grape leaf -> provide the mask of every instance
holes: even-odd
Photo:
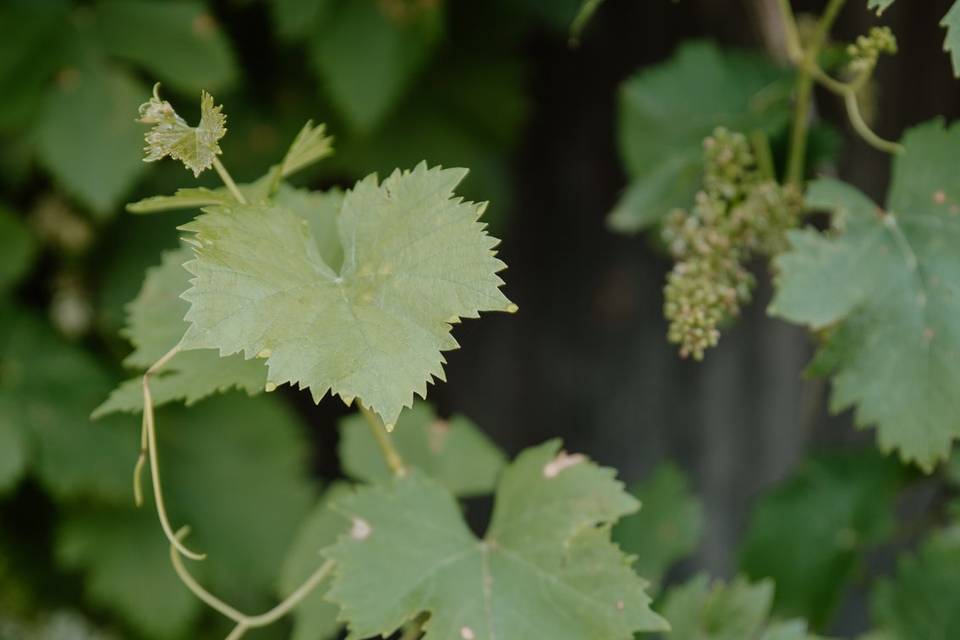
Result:
[[[642,505],[641,511],[623,518],[613,529],[613,538],[624,550],[637,558],[635,566],[637,572],[652,583],[658,583],[667,569],[675,562],[692,553],[698,547],[703,532],[704,518],[703,508],[700,502],[691,492],[686,477],[680,469],[671,464],[662,464],[655,469],[651,477],[633,487],[631,493]]]
[[[305,2],[301,0],[271,0],[270,5],[271,13],[277,33],[284,39],[293,40],[302,39],[311,34],[326,14],[330,8],[331,0],[316,0]]]
[[[234,393],[208,399],[190,408],[168,406],[157,412],[158,442],[167,504],[174,526],[191,525],[190,545],[211,554],[206,561],[189,567],[206,586],[238,608],[254,612],[268,608],[274,599],[276,573],[301,521],[306,517],[314,500],[313,486],[309,479],[304,432],[291,410],[271,396],[250,398]],[[83,525],[81,549],[72,551],[68,546],[77,544],[67,524],[58,537],[59,557],[73,567],[87,570],[104,591],[89,596],[116,611],[143,633],[150,633],[158,623],[154,609],[173,608],[185,587],[176,582],[166,583],[167,572],[158,569],[145,579],[146,568],[131,558],[131,547],[139,549],[144,558],[169,558],[169,545],[158,531],[153,507],[147,503],[142,511],[150,522],[140,523],[139,516],[128,499],[129,507],[90,517]],[[131,466],[138,448],[135,442],[122,457],[123,471],[116,480],[129,484]],[[156,637],[182,638],[173,632]],[[133,419],[128,426],[135,435]]]
[[[805,621],[799,620],[769,624],[768,617],[774,594],[774,583],[768,579],[753,583],[740,576],[728,584],[718,581],[711,583],[706,575],[701,574],[682,585],[669,590],[663,604],[663,613],[672,627],[669,636],[670,640],[748,640],[754,638],[761,640],[814,640],[813,636],[807,634]]]
[[[58,497],[92,496],[107,501],[126,501],[131,499],[129,454],[138,450],[137,433],[128,423],[116,420],[93,424],[87,419],[91,409],[110,387],[111,379],[86,352],[65,342],[53,333],[44,321],[8,304],[0,307],[0,440],[15,447],[1,457],[0,486],[10,487],[28,468],[51,493]]]
[[[670,60],[654,68],[645,70],[627,80],[621,87],[619,113],[619,147],[632,181],[607,219],[611,227],[620,232],[636,232],[657,223],[673,209],[693,205],[693,195],[702,182],[702,141],[719,126],[748,134],[759,129],[774,137],[789,123],[790,74],[760,56],[734,51],[725,51],[708,42],[691,42],[683,45]]]
[[[471,496],[491,493],[501,470],[506,461],[503,453],[467,418],[458,415],[448,421],[438,419],[432,408],[424,402],[416,402],[411,409],[402,413],[392,437],[393,443],[405,462],[425,473],[456,496]],[[363,415],[354,414],[340,421],[340,437],[338,453],[342,468],[347,475],[358,480],[377,483],[387,480],[391,473]]]
[[[132,213],[142,214],[181,209],[198,209],[205,206],[236,203],[235,199],[225,188],[213,190],[203,187],[185,188],[178,189],[173,196],[152,196],[127,205],[126,210]]]
[[[297,589],[324,561],[320,550],[335,543],[338,536],[349,529],[350,521],[341,514],[330,508],[330,504],[346,497],[350,491],[349,484],[337,483],[330,487],[301,526],[284,562],[279,584],[279,595],[284,598]],[[325,598],[325,588],[321,586],[303,600],[293,612],[294,630],[291,640],[318,640],[334,637],[342,625],[338,618],[339,609]]]
[[[178,115],[169,102],[159,99],[159,82],[154,88],[153,95],[147,102],[140,105],[138,122],[154,125],[145,135],[146,144],[144,162],[151,162],[159,160],[167,156],[180,161],[197,176],[212,166],[216,158],[221,152],[218,142],[226,133],[226,117],[222,112],[222,106],[215,106],[212,96],[205,91],[201,93],[201,118],[198,127],[191,127]]]
[[[285,178],[326,157],[333,153],[333,138],[325,135],[325,125],[314,126],[312,121],[308,121],[297,135],[286,154],[280,166],[280,176]]]
[[[136,350],[124,361],[131,368],[145,370],[179,343],[188,325],[183,319],[189,305],[179,297],[189,286],[189,275],[182,265],[193,255],[188,247],[164,253],[161,265],[149,270],[142,289],[137,297],[128,307],[128,324],[122,333],[131,340]],[[188,406],[209,395],[238,387],[252,396],[265,388],[267,371],[261,360],[244,360],[239,354],[221,359],[215,350],[207,349],[180,352],[159,372],[151,378],[151,391],[155,407],[177,400],[183,400]],[[93,413],[94,419],[116,412],[141,412],[143,405],[141,376],[122,383]]]
[[[752,578],[772,578],[777,586],[775,605],[778,614],[803,617],[818,625],[826,624],[835,609],[845,585],[854,578],[865,551],[891,533],[896,490],[901,479],[901,469],[894,461],[881,457],[875,450],[818,456],[808,461],[790,478],[763,498],[753,512],[740,555],[741,569]]]
[[[957,637],[960,632],[960,609],[957,605],[957,595],[960,591],[960,532],[960,525],[955,524],[936,532],[925,541],[915,555],[901,557],[895,578],[880,582],[871,597],[871,609],[873,618],[883,629],[888,631],[892,640],[940,640]]]
[[[95,18],[96,37],[98,42],[110,54],[142,66],[154,76],[176,88],[189,93],[224,88],[236,79],[237,65],[227,39],[213,17],[202,2],[160,3],[142,0],[111,1],[97,3]]]
[[[402,95],[427,61],[442,32],[442,10],[438,4],[411,8],[411,14],[401,18],[388,15],[388,6],[376,3],[342,0],[329,10],[311,39],[311,61],[329,91],[332,100],[356,131],[367,133],[373,131]]]
[[[894,0],[868,0],[867,4],[867,8],[875,11],[878,16],[882,15],[884,11],[890,7],[893,4]]]
[[[455,638],[483,640],[539,637],[557,640],[591,638],[628,639],[636,631],[665,630],[663,620],[650,610],[644,581],[631,570],[629,558],[609,541],[609,524],[638,507],[609,470],[598,467],[581,456],[561,453],[558,440],[524,451],[501,475],[492,521],[483,540],[477,541],[464,522],[454,497],[440,485],[416,470],[390,483],[364,488],[333,506],[352,521],[351,531],[323,553],[337,563],[328,598],[339,605],[353,638],[388,635],[423,611],[431,615],[424,626],[425,640]]]
[[[806,199],[811,208],[833,211],[834,226],[843,231],[825,235],[809,229],[788,234],[792,249],[776,258],[777,291],[769,312],[815,329],[832,328],[815,363],[816,373],[833,372],[832,409],[836,412],[855,405],[858,426],[876,425],[881,450],[897,449],[904,461],[914,461],[927,471],[949,454],[951,442],[960,435],[960,397],[956,393],[960,380],[960,323],[960,298],[955,294],[960,278],[960,259],[952,249],[960,240],[960,188],[954,178],[960,167],[960,125],[946,130],[939,121],[912,128],[903,139],[907,151],[894,159],[893,178],[886,211],[881,211],[854,188],[832,181],[818,181],[811,186]]]
[[[109,66],[100,59],[81,58],[78,67],[72,67],[48,94],[37,124],[36,137],[39,159],[64,189],[82,201],[94,214],[105,217],[113,213],[113,209],[145,169],[136,158],[141,142],[141,132],[129,114],[135,112],[144,92],[142,86],[128,75]]]
[[[345,257],[339,273],[322,259],[308,222],[286,207],[266,205],[212,207],[181,229],[192,234],[196,259],[184,265],[195,277],[183,297],[190,302],[185,348],[218,348],[222,356],[242,352],[246,358],[267,357],[268,384],[295,383],[310,390],[318,403],[328,390],[349,400],[358,396],[388,424],[394,424],[402,408],[411,405],[414,393],[424,398],[428,380],[443,377],[443,352],[457,347],[449,324],[463,317],[477,317],[479,310],[516,310],[500,291],[502,280],[495,274],[506,266],[495,257],[496,240],[487,235],[478,219],[484,207],[455,198],[451,192],[466,172],[460,169],[427,169],[423,163],[411,172],[396,171],[380,185],[372,174],[345,195],[337,221]]]
[[[944,50],[950,54],[951,61],[955,77],[960,77],[960,2],[954,2],[950,9],[941,21],[940,26],[946,28],[947,32],[944,43]]]
[[[30,267],[36,252],[36,244],[30,232],[14,213],[0,205],[0,292],[14,284],[25,274]]]

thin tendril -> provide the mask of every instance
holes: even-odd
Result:
[[[160,476],[156,438],[156,433],[152,395],[149,386],[149,380],[152,374],[156,373],[180,351],[179,344],[154,363],[145,373],[142,380],[143,394],[143,421],[144,433],[141,440],[146,442],[146,448],[149,459],[154,496],[156,510],[163,530],[170,543],[178,548],[183,555],[194,560],[202,560],[206,558],[205,554],[199,554],[188,549],[178,540],[169,521],[165,506]],[[135,468],[134,489],[136,499],[138,490],[142,502],[142,488],[140,488],[140,477],[138,473],[144,465],[139,459]]]
[[[227,636],[227,640],[239,640],[248,629],[269,625],[283,617],[299,604],[323,582],[333,569],[335,563],[329,558],[309,576],[298,588],[272,609],[260,615],[249,616],[239,611],[205,589],[189,572],[183,564],[180,550],[183,540],[189,533],[189,527],[183,527],[175,535],[176,544],[170,544],[170,559],[176,573],[183,583],[195,596],[213,609],[237,623],[237,627]]]

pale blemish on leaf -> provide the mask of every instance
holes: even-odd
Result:
[[[353,520],[350,532],[350,536],[354,539],[360,541],[367,539],[373,531],[369,523],[365,520],[356,516]]]
[[[476,636],[474,632],[470,627],[465,626],[460,629],[460,635],[463,640],[474,640]]]
[[[547,478],[554,478],[563,471],[571,467],[586,461],[586,457],[582,454],[571,454],[561,451],[558,455],[543,468],[543,475]]]

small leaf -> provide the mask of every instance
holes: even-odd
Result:
[[[708,42],[691,42],[683,45],[670,60],[654,68],[645,70],[626,81],[621,87],[619,114],[619,147],[632,181],[608,218],[610,226],[620,232],[635,232],[656,224],[673,209],[692,206],[694,194],[701,183],[702,163],[702,142],[719,126],[747,134],[760,130],[772,137],[784,130],[790,118],[790,73],[775,66],[765,58],[736,51],[725,51]]]
[[[97,41],[109,54],[141,65],[152,75],[180,90],[191,93],[224,88],[236,79],[237,65],[225,35],[203,2],[156,2],[141,0],[111,0],[96,4],[95,23]]]
[[[457,496],[484,495],[492,492],[500,472],[506,461],[503,453],[466,417],[455,416],[449,421],[438,419],[430,406],[423,402],[417,402],[411,409],[402,413],[392,434],[393,443],[406,463],[422,471]],[[351,477],[366,482],[383,482],[390,478],[391,473],[365,419],[356,414],[341,420],[340,427],[339,459],[344,472]]]
[[[137,297],[128,307],[128,324],[122,333],[131,340],[136,350],[124,362],[129,367],[145,370],[180,342],[188,325],[183,319],[189,306],[180,296],[189,286],[189,274],[182,266],[192,255],[188,247],[164,253],[162,264],[148,271],[143,287]],[[176,400],[183,400],[188,406],[209,395],[238,387],[251,395],[261,392],[266,384],[267,371],[261,360],[246,360],[238,355],[221,358],[213,349],[178,352],[163,369],[151,378],[151,390],[155,408]],[[122,383],[93,414],[94,419],[119,411],[140,412],[143,407],[143,392],[140,376]]]
[[[758,637],[764,631],[774,593],[774,585],[769,579],[752,584],[742,577],[737,577],[729,585],[717,580],[712,584],[706,575],[700,574],[683,585],[668,590],[663,605],[662,612],[671,625],[670,640],[741,640]],[[764,634],[761,640],[768,640],[769,636]]]
[[[127,205],[127,211],[137,214],[144,214],[182,209],[199,209],[206,206],[221,204],[230,204],[236,202],[235,198],[225,188],[213,190],[203,187],[178,189],[173,196],[153,196]]]
[[[894,461],[869,451],[819,456],[805,463],[797,473],[762,499],[753,512],[740,555],[741,570],[753,578],[772,578],[777,586],[775,605],[778,613],[788,616],[803,616],[819,626],[825,624],[833,613],[844,588],[854,577],[866,551],[892,532],[895,494],[901,479],[901,469]]]
[[[644,582],[630,568],[630,559],[609,541],[609,524],[638,507],[609,470],[596,466],[582,456],[564,454],[556,440],[523,452],[504,472],[499,483],[492,522],[483,540],[477,540],[464,522],[454,497],[436,482],[413,469],[406,477],[360,490],[333,506],[353,522],[350,532],[324,553],[336,562],[335,577],[327,598],[341,606],[341,617],[347,621],[352,637],[387,636],[422,612],[431,614],[424,628],[425,640],[457,639],[484,640],[539,637],[555,640],[580,640],[587,638],[630,640],[635,632],[665,630],[666,624],[650,610]]]
[[[226,116],[222,114],[222,106],[215,106],[212,96],[204,91],[201,95],[201,119],[198,127],[191,127],[175,111],[169,102],[159,99],[159,82],[154,88],[153,96],[139,107],[139,122],[154,125],[145,136],[146,144],[144,162],[150,162],[159,160],[167,156],[180,161],[197,176],[202,172],[210,168],[221,151],[218,142],[226,133]]]
[[[36,244],[30,232],[15,214],[0,205],[0,293],[18,281],[30,268],[37,249]]]
[[[954,524],[932,534],[914,555],[906,555],[899,560],[896,577],[882,581],[874,590],[871,600],[872,618],[884,629],[889,631],[890,640],[940,640],[960,636],[960,609],[957,605],[957,595],[960,591],[960,532],[960,525]]]
[[[184,266],[195,276],[184,298],[190,302],[185,348],[217,348],[223,356],[242,352],[246,358],[266,357],[270,384],[292,383],[310,389],[316,403],[329,391],[347,398],[360,398],[389,424],[394,424],[402,408],[412,403],[414,393],[424,398],[428,381],[444,377],[442,352],[458,346],[450,334],[453,319],[478,316],[479,311],[515,309],[499,290],[502,280],[495,274],[506,266],[495,257],[496,240],[487,235],[478,219],[484,206],[463,202],[452,193],[466,172],[459,169],[428,169],[422,164],[411,172],[395,172],[381,184],[371,175],[345,195],[336,223],[345,256],[339,273],[326,263],[312,234],[310,223],[286,207],[268,204],[214,207],[181,229],[193,235],[195,259]]]
[[[960,349],[960,299],[953,293],[960,279],[960,259],[954,249],[960,242],[960,192],[955,177],[960,169],[960,125],[945,129],[939,121],[912,128],[903,139],[907,152],[896,157],[886,211],[881,210],[853,188],[834,181],[815,181],[807,196],[809,206],[833,212],[834,233],[825,234],[809,229],[789,234],[792,249],[776,258],[777,291],[769,312],[815,329],[830,328],[817,371],[834,366],[831,408],[836,412],[855,405],[858,426],[877,426],[880,449],[897,449],[903,461],[913,461],[926,471],[948,456],[951,443],[960,436],[960,362],[954,356]]]
[[[703,532],[704,520],[703,505],[690,491],[688,480],[681,470],[672,464],[662,464],[655,469],[650,478],[631,488],[631,494],[640,501],[641,510],[622,519],[613,529],[613,539],[627,552],[637,557],[635,568],[640,575],[655,584],[660,581],[665,571],[675,562],[692,553],[698,547]]]
[[[960,1],[956,1],[941,21],[940,26],[946,28],[947,32],[944,43],[944,51],[949,52],[955,77],[960,77]]]
[[[280,168],[280,177],[285,178],[326,157],[333,153],[333,138],[325,135],[325,125],[314,126],[312,121],[308,121],[294,140],[284,158]]]
[[[324,561],[321,550],[335,543],[338,537],[349,530],[351,522],[345,517],[331,508],[331,503],[346,498],[350,491],[349,484],[337,483],[330,487],[301,526],[284,562],[279,585],[279,595],[284,598],[295,591]],[[298,605],[293,613],[294,631],[291,640],[320,640],[334,637],[342,625],[338,618],[339,608],[326,600],[326,585],[321,585]]]

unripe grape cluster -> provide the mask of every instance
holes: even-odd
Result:
[[[772,179],[763,176],[749,143],[744,135],[720,128],[704,141],[705,170],[703,190],[696,194],[694,207],[689,211],[675,209],[668,216],[663,228],[663,238],[676,263],[666,280],[664,313],[669,323],[668,340],[679,345],[681,356],[701,360],[706,350],[719,342],[721,323],[738,315],[742,305],[749,301],[756,280],[744,264],[755,255],[771,256],[784,249],[785,231],[797,225],[802,200],[795,188],[782,186]]]
[[[882,54],[897,54],[897,39],[889,27],[872,27],[866,35],[859,36],[854,43],[848,45],[847,52],[850,58],[849,69],[855,75],[863,75],[872,72]]]

